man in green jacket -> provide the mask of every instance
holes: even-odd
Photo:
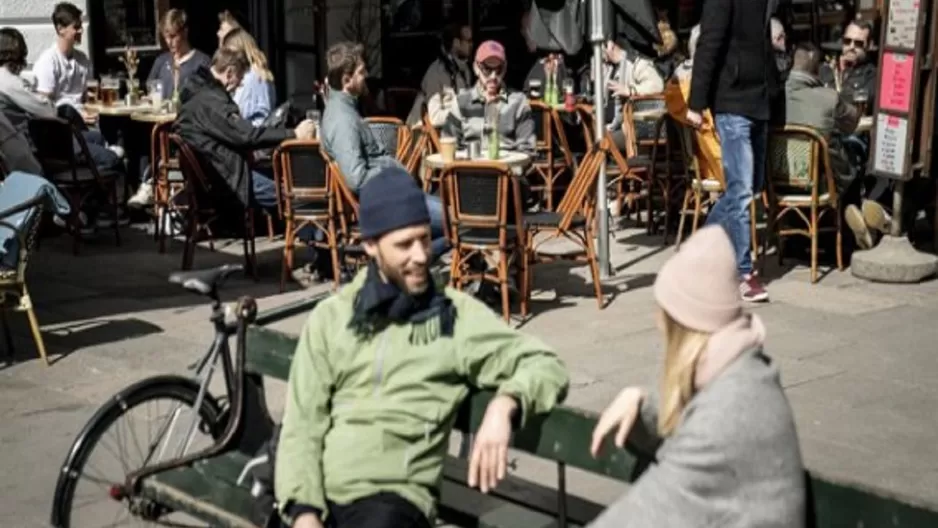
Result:
[[[443,462],[457,411],[471,387],[497,391],[474,438],[469,467],[469,483],[487,493],[505,476],[512,426],[521,426],[530,415],[549,411],[565,394],[569,380],[564,365],[544,343],[511,329],[486,306],[461,292],[435,286],[429,273],[430,219],[423,195],[410,175],[401,169],[389,168],[365,184],[360,195],[360,227],[370,262],[352,283],[314,309],[301,335],[292,366],[275,471],[275,493],[285,521],[294,528],[429,528],[434,518]]]

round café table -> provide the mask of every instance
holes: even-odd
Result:
[[[130,115],[130,118],[134,121],[157,124],[161,124],[174,121],[176,118],[176,113],[170,112],[160,112],[147,111],[143,112],[135,112]]]
[[[495,161],[507,164],[509,168],[515,176],[522,176],[524,172],[532,163],[532,159],[530,155],[515,151],[506,151],[500,152],[500,156],[498,160],[490,160],[486,157],[478,158],[474,160],[470,160],[466,150],[460,150],[456,152],[455,162],[466,162],[468,161],[487,162]],[[451,162],[445,162],[440,153],[433,153],[424,157],[421,172],[424,190],[429,192],[433,183],[438,183],[438,178],[433,175],[447,168]]]
[[[504,163],[509,166],[513,173],[520,174],[532,163],[532,159],[530,155],[521,152],[513,151],[506,151],[500,152],[500,157],[496,160],[490,160],[486,157],[470,160],[465,150],[456,151],[456,156],[454,161],[459,162],[473,161],[484,162],[499,162]],[[449,164],[449,162],[444,161],[440,153],[434,153],[424,157],[424,163],[427,168],[435,170],[444,170]]]
[[[89,111],[107,116],[115,116],[128,117],[137,112],[144,112],[148,110],[152,110],[152,106],[148,103],[144,103],[133,105],[127,105],[120,102],[109,106],[98,103],[85,103],[84,108]]]

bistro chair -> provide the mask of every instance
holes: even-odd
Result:
[[[419,173],[423,159],[427,155],[430,145],[429,137],[422,123],[410,129],[410,140],[401,161],[409,173],[420,183],[421,178]]]
[[[555,191],[562,190],[563,186],[558,184],[559,178],[574,167],[573,158],[560,117],[555,109],[539,100],[529,100],[535,127],[536,142],[535,147],[535,156],[528,177],[534,176],[536,183],[530,187],[532,191],[539,191],[543,193],[543,202],[549,212],[554,210]]]
[[[522,285],[523,311],[526,310],[533,286],[533,264],[566,260],[585,261],[590,269],[595,295],[600,309],[604,308],[604,301],[594,240],[595,232],[593,228],[599,168],[605,162],[609,146],[605,140],[602,148],[595,146],[590,147],[581,161],[564,197],[554,212],[548,211],[524,215],[526,240],[524,245],[526,253],[524,270],[526,279]],[[557,254],[539,251],[544,244],[557,239],[565,239],[575,244],[580,250],[571,253]]]
[[[40,178],[26,173],[14,173],[0,189],[0,233],[3,237],[5,254],[0,255],[0,321],[5,338],[8,356],[12,357],[14,353],[14,345],[7,318],[7,311],[26,312],[35,345],[44,364],[49,365],[47,354],[40,327],[28,289],[26,273],[29,259],[38,239],[43,212],[46,208],[56,214],[68,212],[64,205],[67,201],[63,196],[57,211],[56,199],[44,194],[34,195],[26,201],[19,202],[18,190],[5,187],[21,185],[23,181],[17,178]]]
[[[410,133],[408,127],[399,119],[392,117],[370,117],[365,120],[374,137],[384,148],[387,153],[402,161],[403,156],[407,151],[407,145],[410,139]]]
[[[816,283],[818,279],[817,266],[819,233],[833,230],[836,234],[836,257],[838,270],[843,270],[841,212],[841,205],[837,194],[827,140],[813,128],[786,124],[783,128],[772,129],[769,134],[767,153],[768,234],[764,239],[764,254],[767,249],[769,236],[775,235],[780,265],[783,258],[784,237],[795,235],[809,237],[811,245],[811,282]],[[826,215],[834,215],[833,226],[820,227]],[[799,227],[784,224],[785,219],[803,226]]]
[[[68,199],[71,209],[69,224],[73,234],[73,253],[78,254],[81,238],[81,208],[85,200],[101,193],[107,200],[107,207],[114,215],[114,228],[116,246],[121,246],[120,229],[117,220],[120,206],[117,189],[120,176],[117,172],[101,170],[93,162],[84,136],[66,120],[59,118],[33,118],[28,121],[29,134],[39,161],[47,178],[59,188]],[[75,152],[74,144],[78,145],[78,153]],[[89,218],[89,223],[95,219]]]
[[[287,277],[293,269],[295,241],[302,230],[318,231],[310,241],[310,245],[329,250],[334,270],[339,270],[338,225],[336,198],[336,187],[332,180],[333,174],[329,168],[330,160],[317,140],[289,140],[282,143],[273,154],[275,178],[277,189],[278,209],[285,222],[284,236],[285,240],[280,288],[281,292],[285,291]],[[340,273],[335,273],[333,289],[337,289],[340,281]],[[323,240],[318,240],[318,233],[322,234]]]
[[[174,231],[175,220],[185,217],[186,204],[175,199],[185,188],[185,181],[179,166],[178,153],[171,149],[169,138],[172,128],[172,122],[163,122],[154,125],[151,132],[150,153],[150,171],[154,196],[153,214],[155,221],[154,236],[159,245],[159,252],[164,254],[166,249],[167,223],[172,235]]]
[[[605,130],[601,144],[595,145],[595,118],[592,104],[577,104],[577,110],[588,153],[595,150],[605,152],[606,173],[608,178],[607,186],[615,189],[612,197],[616,202],[621,215],[623,202],[630,209],[634,206],[650,186],[648,175],[650,164],[650,159],[646,157],[635,156],[627,158],[625,154],[617,148],[612,137],[612,131]]]
[[[175,134],[170,134],[169,139],[171,147],[178,149],[180,168],[186,183],[186,190],[184,194],[187,200],[185,224],[186,231],[182,265],[183,270],[192,269],[198,238],[203,235],[208,239],[210,250],[214,251],[214,235],[212,231],[213,224],[222,217],[220,208],[216,207],[217,197],[214,182],[209,179],[196,153],[182,138]],[[243,216],[242,239],[246,273],[257,279],[254,221],[254,209],[250,206],[240,206]]]
[[[497,284],[500,288],[503,318],[510,321],[509,275],[511,266],[515,268],[517,285],[523,296],[526,273],[524,222],[522,214],[519,183],[507,164],[496,162],[473,162],[454,162],[444,170],[441,179],[444,205],[449,235],[452,244],[451,285],[461,291],[468,282],[483,281]],[[484,259],[497,252],[497,263],[494,273],[487,270],[471,269],[470,263]],[[522,302],[522,318],[527,316],[527,304]]]

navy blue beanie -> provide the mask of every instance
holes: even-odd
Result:
[[[385,234],[398,229],[416,225],[429,224],[430,218],[423,191],[418,187],[414,179],[404,168],[395,166],[383,169],[363,186],[359,194],[359,220],[362,239],[378,239]]]

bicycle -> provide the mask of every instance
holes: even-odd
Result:
[[[208,456],[223,448],[237,436],[245,449],[258,448],[269,436],[274,424],[263,404],[263,386],[243,373],[246,327],[257,320],[256,302],[251,297],[243,297],[237,302],[234,323],[227,322],[231,307],[220,302],[219,290],[227,278],[243,269],[243,265],[226,265],[214,269],[178,272],[170,274],[169,281],[191,292],[209,297],[212,302],[210,319],[216,335],[206,354],[189,368],[195,372],[194,377],[163,375],[147,378],[124,389],[99,408],[82,430],[70,448],[57,480],[52,504],[51,525],[57,528],[73,528],[80,525],[74,521],[75,514],[83,505],[75,504],[76,488],[83,478],[101,487],[107,503],[119,505],[117,516],[105,526],[119,526],[124,514],[129,522],[157,521],[173,512],[169,508],[137,495],[139,481],[146,476]],[[122,436],[131,436],[142,459],[138,465],[120,460],[120,479],[109,479],[83,473],[95,468],[89,464],[97,448],[109,447],[104,441],[107,434],[116,432],[119,441]],[[155,427],[147,422],[147,431],[156,431],[156,439],[143,443],[144,453],[135,429],[128,434],[121,426],[121,420],[131,412],[163,398],[175,404],[167,418]],[[219,360],[221,360],[226,392],[222,398],[217,398],[208,391]],[[193,440],[198,431],[211,439],[209,447],[193,452]],[[231,335],[237,335],[234,359],[228,342]],[[250,435],[240,434],[244,423],[251,423]],[[191,414],[188,423],[180,417],[187,408]],[[185,431],[184,435],[174,443],[174,432]],[[119,448],[120,455],[129,454],[130,449]]]

